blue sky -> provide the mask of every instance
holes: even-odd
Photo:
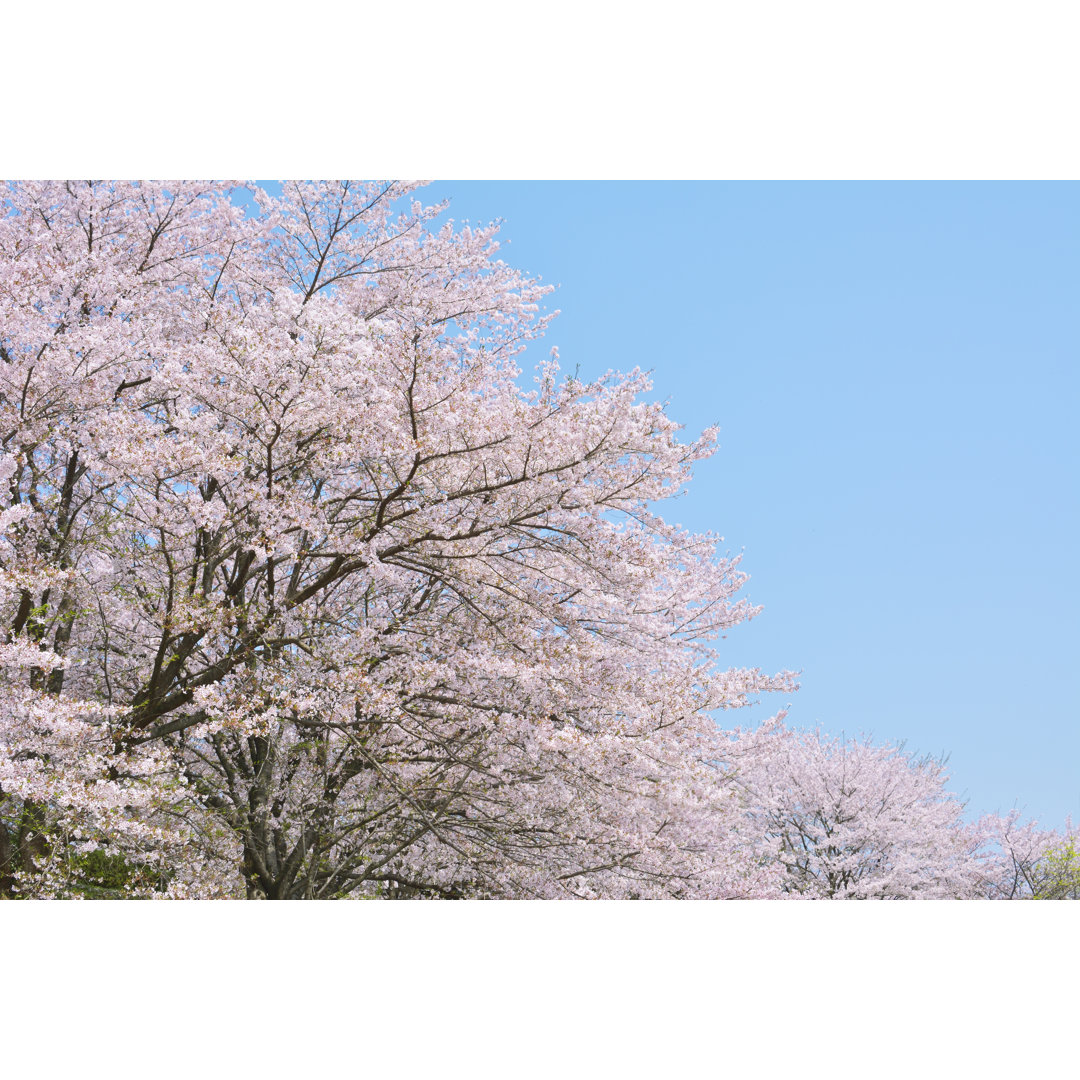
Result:
[[[1019,807],[1049,825],[1080,818],[1080,736],[1074,692],[1080,603],[1077,422],[1080,186],[1062,183],[840,183],[448,182],[431,185],[423,198],[451,197],[451,216],[476,223],[503,218],[504,259],[560,286],[549,305],[563,310],[536,356],[557,343],[564,367],[587,375],[639,365],[654,372],[655,392],[693,435],[713,421],[721,425],[721,452],[699,467],[689,493],[666,514],[686,527],[719,531],[751,576],[745,593],[766,610],[723,643],[729,664],[801,670],[801,690],[791,697],[789,723],[906,742],[912,750],[948,754],[953,788],[970,800],[969,812]],[[760,720],[786,702],[772,698],[737,719]]]

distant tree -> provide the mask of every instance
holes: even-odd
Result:
[[[785,893],[824,899],[891,899],[977,896],[978,868],[974,855],[977,842],[962,821],[963,804],[944,788],[947,777],[941,761],[906,754],[900,746],[875,745],[868,740],[830,738],[819,731],[799,732],[773,723],[742,739],[733,754],[739,784],[744,793],[748,816],[760,830],[763,844],[784,871],[780,887]]]
[[[1080,899],[1080,845],[1074,835],[1051,847],[1043,856],[1036,868],[1036,882],[1033,894],[1034,899],[1045,900]]]

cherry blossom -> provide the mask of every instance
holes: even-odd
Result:
[[[254,213],[231,202],[232,183],[43,183],[9,185],[0,226],[0,439],[3,482],[2,608],[7,621],[0,789],[8,889],[67,896],[82,872],[78,845],[96,845],[143,872],[136,887],[162,895],[689,896],[759,895],[776,876],[740,836],[741,804],[719,761],[723,741],[712,715],[793,685],[791,675],[718,667],[715,640],[758,610],[738,595],[746,577],[715,536],[690,534],[656,516],[655,504],[678,493],[715,446],[715,431],[684,443],[640,370],[587,382],[562,376],[553,355],[524,390],[517,358],[548,327],[547,288],[498,259],[497,227],[457,227],[406,184],[286,183],[279,197],[253,187]]]
[[[732,757],[749,813],[784,872],[781,888],[788,894],[827,899],[973,898],[982,894],[983,869],[976,855],[980,840],[963,819],[963,803],[945,788],[947,775],[940,760],[906,754],[901,747],[862,739],[846,739],[785,728],[779,719],[740,739]]]
[[[0,725],[0,896],[268,897],[1008,897],[1069,894],[1075,840],[1007,817],[966,825],[940,763],[887,747],[785,729],[782,715],[753,731],[727,731],[729,711],[795,686],[792,673],[724,668],[719,639],[759,611],[741,594],[747,576],[716,534],[691,534],[658,513],[716,448],[715,429],[685,441],[641,370],[584,380],[563,375],[555,348],[528,379],[521,354],[550,327],[549,287],[499,259],[498,227],[457,225],[409,183],[284,182],[279,196],[249,185],[253,210],[236,205],[234,182],[9,183],[0,217]]]

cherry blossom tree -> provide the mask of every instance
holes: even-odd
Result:
[[[555,352],[526,391],[516,359],[554,317],[540,309],[548,288],[497,259],[497,227],[456,228],[406,184],[286,183],[279,197],[252,187],[253,212],[235,206],[232,183],[40,183],[8,185],[0,228],[0,607],[7,635],[0,649],[0,891],[10,895],[87,895],[108,874],[121,895],[299,897],[381,896],[770,896],[782,877],[757,844],[712,714],[793,685],[790,674],[721,668],[714,641],[757,610],[737,595],[746,577],[711,535],[692,535],[656,516],[655,504],[678,493],[715,446],[713,430],[685,443],[639,371],[584,382],[561,376]],[[887,888],[915,888],[913,870],[886,874]]]
[[[982,894],[983,870],[977,856],[981,838],[962,820],[963,804],[944,787],[948,777],[940,760],[906,754],[900,746],[876,745],[868,739],[831,738],[820,731],[802,732],[783,727],[781,718],[740,739],[731,755],[751,820],[755,822],[784,875],[781,887],[785,893],[812,898],[836,899],[977,897]]]

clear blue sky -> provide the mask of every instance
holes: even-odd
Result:
[[[1080,586],[1077,566],[1080,242],[1080,186],[1073,184],[526,183],[446,182],[428,188],[424,201],[449,195],[456,220],[504,219],[505,260],[560,285],[549,306],[562,309],[538,355],[557,343],[564,366],[587,375],[639,365],[654,372],[655,392],[692,434],[713,422],[721,424],[721,451],[698,468],[692,490],[666,512],[689,528],[718,530],[752,576],[745,592],[766,610],[724,642],[730,664],[801,670],[802,689],[792,697],[789,723],[905,741],[912,750],[949,753],[953,788],[970,800],[970,813],[1020,806],[1049,825],[1080,818],[1080,739],[1075,692]],[[740,720],[763,719],[785,702],[768,698]]]

